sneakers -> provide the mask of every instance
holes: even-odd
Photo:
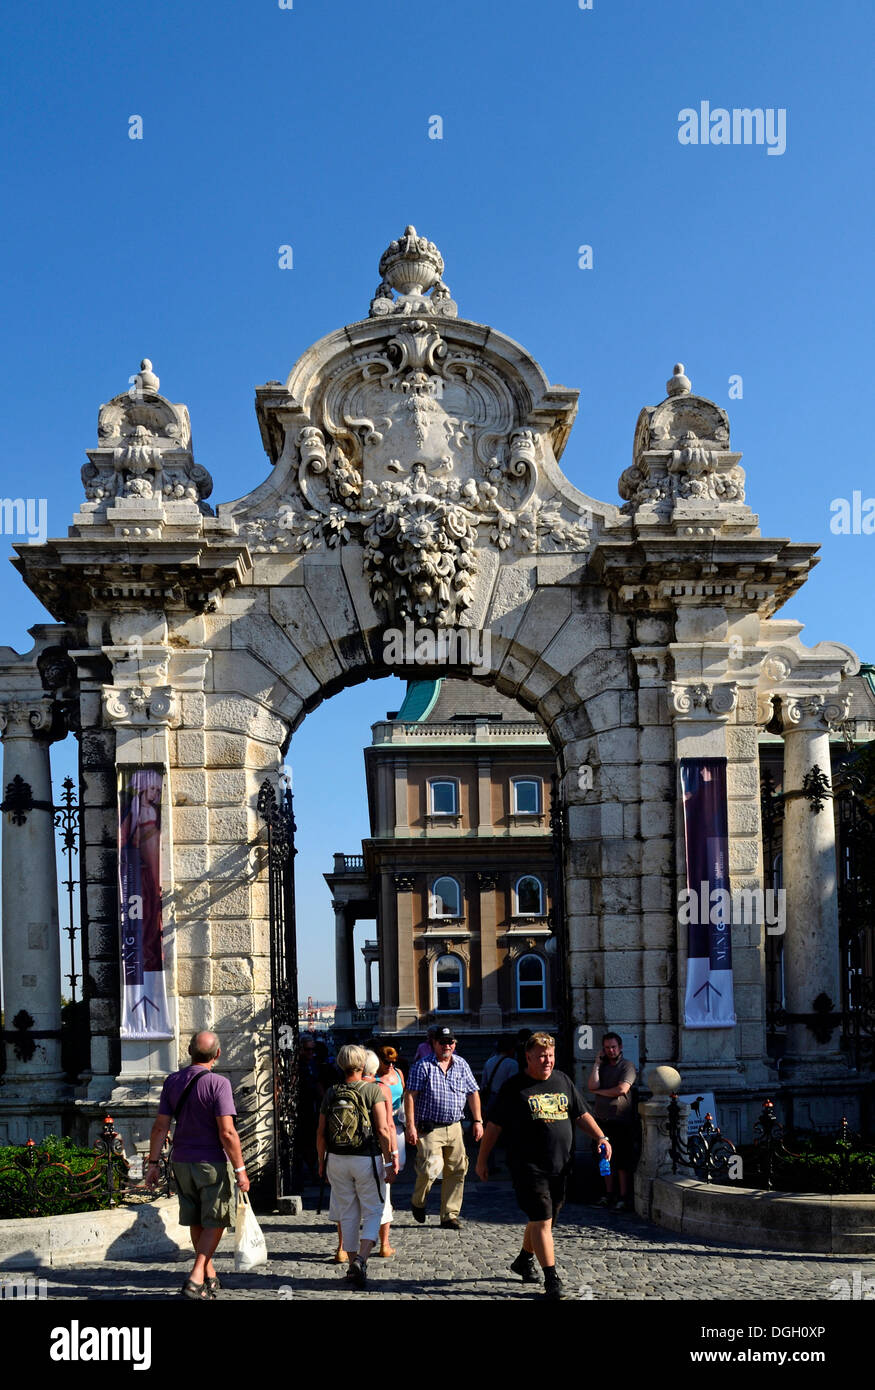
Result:
[[[541,1284],[541,1277],[533,1254],[522,1251],[510,1265],[511,1271],[520,1276],[524,1284]]]
[[[614,1198],[605,1194],[596,1204],[598,1208],[606,1210],[611,1209],[614,1204]]]
[[[625,1199],[620,1199],[616,1204],[615,1211],[620,1212],[627,1212],[633,1210],[631,1202]]]
[[[368,1281],[366,1264],[362,1262],[359,1257],[355,1257],[350,1260],[346,1278],[353,1288],[363,1290],[367,1288]]]
[[[415,1204],[411,1203],[411,1211],[415,1221],[420,1224],[424,1224],[426,1219],[426,1210],[424,1206],[420,1207]]]
[[[545,1284],[544,1295],[547,1300],[554,1301],[562,1301],[566,1296],[565,1287],[559,1277],[554,1271],[545,1276]]]

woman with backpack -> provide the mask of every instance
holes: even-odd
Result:
[[[341,1224],[341,1248],[351,1253],[347,1278],[354,1287],[364,1289],[367,1285],[367,1259],[379,1235],[388,1186],[398,1173],[398,1153],[389,1105],[382,1084],[362,1080],[368,1054],[364,1048],[348,1044],[340,1049],[336,1059],[345,1079],[330,1088],[322,1101],[317,1136],[320,1177],[327,1175],[332,1188],[332,1210]],[[381,1151],[383,1161],[379,1164],[377,1156]]]

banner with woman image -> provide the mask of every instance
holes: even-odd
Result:
[[[119,827],[118,848],[122,991],[121,1038],[136,1040],[166,1039],[172,1037],[164,971],[161,882],[161,823],[163,772],[153,768],[123,769],[118,769]]]

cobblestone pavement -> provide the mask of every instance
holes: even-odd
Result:
[[[609,1214],[591,1206],[569,1205],[562,1212],[556,1234],[557,1265],[572,1297],[596,1300],[829,1300],[831,1280],[861,1271],[864,1279],[875,1276],[875,1256],[845,1256],[766,1251],[699,1241],[666,1231],[633,1214]],[[539,1289],[523,1285],[506,1267],[519,1251],[523,1221],[506,1180],[480,1184],[472,1173],[467,1179],[461,1233],[440,1229],[436,1189],[430,1195],[428,1225],[415,1224],[410,1213],[411,1179],[406,1175],[396,1190],[397,1212],[391,1235],[397,1254],[390,1261],[374,1257],[369,1261],[370,1290],[406,1300],[451,1297],[475,1300],[528,1300],[541,1297]],[[251,1275],[234,1274],[231,1239],[216,1260],[224,1300],[318,1300],[344,1298],[366,1299],[370,1293],[350,1291],[342,1267],[333,1265],[333,1228],[326,1215],[315,1216],[316,1190],[310,1186],[304,1193],[305,1211],[299,1216],[260,1216],[270,1255],[269,1264]],[[187,1268],[183,1262],[147,1261],[106,1261],[95,1267],[41,1270],[51,1298],[164,1300],[177,1295]]]

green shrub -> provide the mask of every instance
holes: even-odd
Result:
[[[870,1146],[860,1147],[828,1139],[801,1137],[786,1143],[791,1155],[774,1154],[772,1172],[772,1186],[774,1190],[796,1193],[806,1192],[825,1195],[852,1194],[868,1195],[875,1194],[875,1150]],[[744,1186],[765,1186],[765,1154],[761,1146],[747,1145],[740,1148],[744,1166]]]
[[[22,1167],[21,1160],[27,1155],[27,1146],[0,1146],[0,1219],[55,1215],[106,1209],[118,1203],[126,1169],[123,1159],[113,1157],[114,1173],[112,1200],[107,1193],[107,1157],[76,1145],[70,1138],[50,1135],[35,1147],[33,1167]]]

